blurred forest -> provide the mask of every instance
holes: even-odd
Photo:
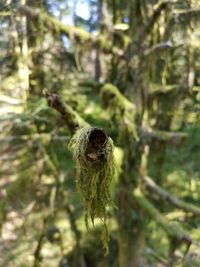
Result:
[[[0,200],[0,267],[173,267],[200,267],[200,65],[200,0],[194,0],[55,0],[0,0]],[[109,252],[106,256],[101,237],[103,224],[101,219],[96,218],[94,228],[90,220],[85,222],[85,210],[82,198],[76,187],[76,164],[68,147],[71,138],[78,130],[87,126],[98,127],[104,130],[114,143],[115,174],[112,178],[111,193],[113,204],[106,207],[109,242]]]

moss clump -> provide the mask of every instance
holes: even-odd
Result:
[[[114,173],[114,160],[113,153],[114,147],[112,139],[106,135],[102,129],[91,127],[85,127],[77,132],[71,140],[70,144],[70,148],[72,149],[75,162],[76,162],[77,174],[77,187],[82,197],[86,211],[86,215],[90,217],[93,223],[95,218],[100,218],[104,225],[102,233],[102,239],[104,247],[108,252],[108,233],[106,223],[106,207],[111,204],[111,198],[110,187]]]

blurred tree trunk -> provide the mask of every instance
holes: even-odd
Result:
[[[123,169],[117,191],[118,195],[117,205],[119,210],[118,211],[119,241],[118,240],[119,248],[119,267],[136,267],[143,266],[143,253],[145,244],[143,218],[142,212],[138,206],[136,205],[132,196],[133,189],[137,186],[139,182],[142,153],[142,145],[136,142],[134,146],[129,146],[128,142],[134,137],[129,135],[129,138],[125,138],[122,145],[125,151]],[[125,91],[131,96],[131,100],[134,95],[138,95],[139,99],[141,99],[141,93],[143,89],[143,78],[144,70],[141,58],[141,48],[139,43],[137,43],[137,36],[141,30],[142,22],[140,1],[131,1],[129,4],[129,32],[131,40],[133,40],[128,50],[127,56],[128,60],[127,77],[133,77],[130,79],[128,78],[126,82],[128,88],[132,82],[131,88]],[[113,58],[112,63],[113,68],[112,75],[112,80],[116,79],[120,70],[116,68],[115,60]],[[139,58],[138,59],[139,63],[136,68],[132,65],[131,60],[133,55]],[[135,124],[135,128],[142,122],[136,121],[131,122]],[[142,102],[142,110],[144,107],[144,102]],[[126,128],[130,128],[128,124]]]
[[[22,95],[22,97],[25,107],[27,103],[27,97],[29,89],[29,76],[28,57],[29,57],[28,52],[27,30],[27,19],[25,15],[21,15],[20,23],[21,25],[21,57],[19,63],[19,77],[21,85],[20,84]],[[21,0],[20,4],[23,5],[27,4],[26,3],[26,0]]]
[[[101,58],[100,47],[97,45],[95,53],[95,80],[98,81],[99,81],[99,80],[101,76]],[[97,3],[97,28],[99,31],[100,32],[102,31],[103,15],[103,0],[98,0]]]
[[[26,16],[22,15],[18,16],[18,14],[12,14],[10,17],[10,33],[12,45],[12,53],[14,58],[15,56],[15,64],[13,67],[17,72],[15,90],[17,95],[21,98],[22,102],[24,105],[24,107],[26,107],[27,101],[27,97],[29,89],[29,77],[28,56],[29,58],[28,52],[27,31],[27,21]],[[21,4],[25,4],[25,0],[21,0]],[[19,20],[19,24],[17,26],[17,24]],[[20,33],[18,32],[20,29]]]
[[[117,214],[119,230],[119,238],[118,242],[119,248],[119,267],[136,267],[143,266],[143,252],[145,244],[144,231],[144,218],[142,210],[136,205],[132,195],[134,188],[138,186],[140,175],[142,152],[142,144],[137,144],[129,149],[126,143],[126,150],[129,153],[125,153],[124,159],[124,163],[122,169],[122,173],[117,190],[117,198],[118,214]]]
[[[41,96],[42,94],[42,90],[44,89],[45,85],[44,57],[45,49],[44,40],[45,28],[40,21],[36,22],[32,21],[28,16],[26,16],[28,21],[29,22],[27,26],[28,34],[28,45],[31,51],[29,58],[31,63],[30,84],[30,93],[33,94]],[[44,9],[46,13],[47,11],[47,5],[46,0],[38,0],[36,4],[36,2],[32,0],[28,0],[27,4],[34,8],[39,8],[42,12]]]
[[[152,47],[151,41],[154,36],[155,29],[162,13],[168,11],[168,3],[162,2],[155,6],[152,13],[148,18],[147,14],[148,7],[145,1],[129,1],[129,34],[131,41],[126,52],[126,55],[128,68],[126,68],[125,93],[136,103],[137,117],[134,122],[136,130],[146,124],[149,125],[148,107],[149,89],[150,78],[149,71],[149,62],[156,59],[146,56],[145,52]],[[143,266],[143,255],[145,244],[143,224],[145,218],[141,209],[136,205],[132,196],[132,192],[135,187],[140,186],[142,173],[146,169],[142,169],[142,158],[146,157],[146,162],[148,159],[144,154],[144,144],[136,141],[135,146],[127,146],[127,142],[131,141],[126,137],[122,143],[125,153],[123,169],[118,188],[118,200],[117,205],[119,209],[118,214],[119,238],[119,255],[120,267],[136,267]],[[170,125],[173,114],[169,113],[166,117],[165,113],[169,106],[167,106],[164,112],[163,107],[158,106],[159,111],[163,110],[163,115],[161,119],[158,111],[155,127],[161,130],[170,130]],[[161,155],[165,149],[166,142],[163,141],[161,153],[159,153],[159,159],[156,163],[155,169],[159,170],[163,160],[163,155]],[[117,70],[114,63],[111,78],[112,82],[119,76],[121,70],[118,66]],[[171,109],[173,109],[173,102],[168,101]],[[157,155],[159,148],[157,147],[153,154]],[[158,127],[161,122],[165,124],[163,127]],[[178,98],[175,96],[174,101]],[[129,127],[127,122],[127,129]]]

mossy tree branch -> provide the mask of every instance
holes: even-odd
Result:
[[[153,99],[160,97],[167,97],[171,95],[175,95],[174,96],[181,94],[179,95],[185,95],[188,91],[188,86],[186,84],[180,83],[182,84],[178,84],[166,85],[162,86],[155,84],[151,84],[151,88],[152,86],[154,90],[153,89],[151,93],[150,91],[149,98],[150,100]]]
[[[166,258],[164,258],[151,248],[149,247],[147,247],[146,250],[146,254],[151,256],[157,260],[158,262],[162,263],[163,266],[168,266]]]
[[[173,19],[172,19],[174,22],[185,23],[183,24],[187,25],[187,23],[191,21],[191,20],[199,22],[200,14],[200,8],[195,8],[197,9],[192,8],[191,9],[187,9],[181,10],[181,9],[179,10],[177,9],[173,11]]]
[[[169,222],[149,201],[142,193],[139,189],[135,189],[133,193],[134,198],[137,203],[140,207],[149,216],[159,224],[167,233],[169,237],[174,238],[182,242],[192,243],[193,241],[191,238],[182,227],[174,223]],[[79,129],[88,124],[81,119],[77,113],[61,99],[60,95],[56,92],[46,92],[46,97],[49,105],[55,109],[61,114],[69,129],[72,134],[76,132],[78,128]],[[114,104],[114,109],[116,108],[120,110],[120,112],[124,112],[125,108],[127,112],[134,110],[133,105],[130,101],[125,98],[119,91],[119,90],[111,85],[107,86],[102,90],[106,90],[101,92],[109,92],[109,104]],[[134,125],[134,120],[129,122]]]
[[[179,199],[175,196],[172,195],[162,188],[155,183],[150,177],[146,176],[142,178],[146,185],[147,185],[147,190],[148,188],[151,192],[152,191],[158,195],[161,199],[166,201],[178,208],[191,213],[196,216],[200,216],[200,208],[199,208],[193,204],[188,203]]]
[[[78,129],[89,126],[87,122],[82,119],[78,114],[77,112],[76,112],[68,105],[63,101],[59,93],[54,91],[55,92],[45,91],[44,94],[47,100],[49,106],[52,107],[60,113],[68,128],[70,134],[73,135]]]
[[[137,138],[137,134],[135,126],[136,113],[136,109],[135,105],[128,100],[118,89],[117,87],[112,84],[108,83],[105,83],[101,89],[100,95],[103,103],[108,109],[110,112],[112,117],[119,115],[120,125],[120,130],[121,134],[120,139],[122,138],[126,139],[128,138],[131,144],[134,145],[135,141]]]
[[[134,199],[143,211],[152,219],[165,230],[168,236],[180,242],[185,242],[188,244],[195,243],[195,241],[191,238],[187,232],[180,224],[172,222],[169,222],[151,202],[147,199],[139,188],[137,188],[133,191],[133,195]]]
[[[50,30],[53,32],[61,34],[65,34],[67,37],[72,38],[78,42],[78,43],[86,45],[87,44],[95,46],[99,46],[104,52],[112,52],[112,42],[111,42],[106,38],[105,38],[99,34],[96,35],[96,37],[91,35],[90,33],[79,27],[77,27],[69,25],[65,25],[55,18],[54,17],[47,14],[38,10],[35,10],[29,6],[25,5],[20,5],[19,7],[19,11],[23,14],[27,16],[30,20],[37,21],[37,20],[44,25]]]
[[[138,135],[140,139],[147,140],[145,141],[149,142],[153,140],[165,141],[174,144],[181,144],[187,137],[187,133],[177,132],[172,132],[153,129],[149,129],[141,127],[137,129],[137,134],[135,124],[136,114],[136,110],[135,105],[131,102],[120,92],[118,88],[111,84],[105,84],[102,88],[100,93],[102,100],[104,104],[110,111],[111,115],[119,113],[120,119],[124,122],[122,123],[128,130],[130,135],[134,140]]]
[[[186,139],[188,135],[186,133],[180,132],[173,132],[158,130],[150,129],[140,128],[139,132],[141,138],[147,141],[147,143],[153,141],[151,140],[156,140],[163,141],[177,145],[182,144],[185,139]]]

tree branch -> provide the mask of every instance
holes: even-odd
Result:
[[[150,129],[140,128],[140,137],[145,139],[148,141],[146,142],[153,140],[165,141],[171,143],[175,145],[181,144],[187,137],[187,134],[182,132],[171,132],[158,130]]]
[[[172,48],[172,42],[170,41],[164,41],[166,42],[162,42],[158,43],[155,45],[145,50],[144,53],[145,56],[149,56],[149,55],[153,54],[155,55],[156,53],[165,52],[167,49]]]
[[[169,237],[174,239],[180,242],[185,242],[188,244],[195,243],[195,241],[190,237],[186,231],[180,224],[173,222],[169,222],[160,212],[143,194],[139,188],[136,188],[133,192],[133,196],[135,200],[142,210],[152,219],[165,230]]]
[[[148,247],[147,246],[145,253],[146,251],[146,254],[151,256],[155,258],[158,262],[162,263],[162,265],[167,266],[167,260],[158,254],[157,255],[157,251],[156,253],[152,248]]]
[[[40,234],[36,248],[34,252],[34,260],[33,267],[38,267],[42,259],[41,254],[42,246],[43,248],[44,239],[46,235],[46,230],[47,222],[48,218],[46,216],[43,220],[43,224],[41,233]]]
[[[118,112],[120,115],[120,119],[124,121],[124,125],[129,129],[129,132],[134,138],[136,133],[135,132],[134,123],[136,110],[135,105],[131,102],[120,92],[118,88],[111,84],[105,84],[101,89],[101,97],[104,104],[110,111],[111,115]],[[152,129],[148,129],[140,127],[138,130],[139,137],[148,141],[150,141],[154,139],[157,140],[163,141],[170,142],[173,144],[180,144],[187,138],[187,134],[186,133],[178,132],[171,132]],[[131,131],[131,127],[133,128]]]
[[[99,34],[98,33],[95,37],[88,32],[81,28],[70,25],[65,25],[55,18],[39,10],[35,10],[32,8],[26,5],[20,5],[19,7],[19,11],[30,19],[34,21],[38,20],[42,23],[49,29],[55,32],[56,33],[65,34],[68,38],[73,37],[76,41],[85,45],[86,43],[94,45],[99,45],[103,51],[112,52],[112,42],[108,39],[103,37]]]
[[[52,107],[60,113],[67,126],[70,133],[72,135],[80,128],[82,128],[88,126],[89,126],[88,123],[83,120],[72,108],[63,101],[59,93],[54,91],[55,92],[45,91],[44,94],[47,100],[49,106]]]
[[[170,194],[155,183],[150,177],[146,176],[142,177],[143,180],[146,184],[148,189],[152,190],[154,192],[162,199],[169,202],[170,203],[176,207],[183,210],[187,212],[191,212],[193,215],[200,216],[200,208],[194,205],[181,200],[174,196]]]
[[[177,9],[173,11],[173,15],[175,20],[180,19],[178,18],[185,19],[189,19],[187,18],[191,19],[194,18],[199,19],[200,13],[200,8],[195,8],[197,9],[190,8],[192,9],[187,9],[177,10]]]

